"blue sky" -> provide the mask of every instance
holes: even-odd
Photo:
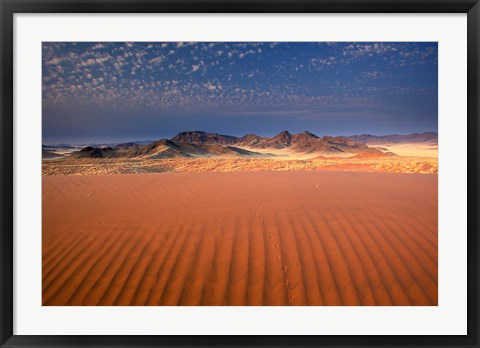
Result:
[[[64,143],[111,142],[166,138],[185,130],[200,130],[240,136],[249,133],[270,136],[284,130],[295,132],[307,130],[318,135],[387,134],[402,134],[437,130],[438,96],[437,43],[375,42],[284,42],[220,42],[114,42],[70,43],[46,42],[42,46],[43,94],[43,143]]]

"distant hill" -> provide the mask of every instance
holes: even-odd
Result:
[[[50,159],[64,157],[60,154],[56,153],[52,151],[50,151],[44,148],[42,148],[42,159]]]
[[[356,135],[346,137],[349,139],[369,145],[383,145],[392,144],[415,143],[425,143],[438,144],[438,132],[424,132],[422,133],[416,133],[405,135],[400,135],[394,134],[390,135],[378,136],[368,134]]]
[[[70,156],[76,158],[106,158],[117,157],[116,153],[117,151],[111,147],[103,147],[101,148],[99,147],[88,146],[78,151],[72,152]]]
[[[69,144],[62,143],[60,144],[53,144],[43,145],[42,143],[42,148],[49,149],[56,148],[67,149],[71,149],[75,148],[73,146]]]

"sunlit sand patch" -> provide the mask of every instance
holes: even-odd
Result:
[[[427,157],[438,158],[438,145],[429,143],[416,143],[414,144],[394,144],[381,146],[381,148],[384,148],[396,154],[401,156],[418,157]],[[375,146],[371,146],[375,148]]]

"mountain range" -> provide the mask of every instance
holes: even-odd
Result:
[[[73,158],[147,158],[152,159],[175,158],[202,157],[214,157],[218,156],[229,157],[263,157],[266,155],[236,147],[217,144],[183,143],[179,143],[166,139],[162,139],[146,145],[140,145],[132,143],[120,144],[115,147],[96,147],[88,146],[78,151],[70,153]]]
[[[415,133],[407,135],[399,135],[395,134],[391,135],[378,136],[367,134],[357,135],[347,137],[354,141],[360,142],[369,145],[389,145],[393,144],[414,143],[421,143],[438,144],[438,132],[424,132],[422,133]]]
[[[291,153],[303,155],[325,155],[330,156],[352,154],[374,156],[393,155],[374,148],[368,146],[404,143],[437,142],[437,133],[429,132],[419,134],[401,135],[375,136],[366,134],[346,137],[342,136],[334,137],[328,136],[320,137],[307,131],[294,134],[284,130],[273,137],[264,137],[254,134],[248,134],[241,137],[196,131],[186,131],[179,133],[170,139],[161,139],[144,145],[132,142],[118,144],[111,146],[87,146],[78,151],[71,152],[70,156],[74,158],[147,158],[152,159],[202,157],[271,157],[278,154]],[[46,151],[48,147],[43,146],[44,158],[55,158],[55,152]]]
[[[209,133],[198,131],[180,132],[170,140],[176,143],[203,144],[213,144],[237,146],[253,149],[276,149],[274,150],[289,149],[303,153],[320,153],[327,154],[343,152],[355,153],[366,151],[373,152],[365,144],[343,137],[334,137],[326,136],[321,138],[314,134],[307,131],[300,133],[292,134],[287,131],[283,131],[273,137],[264,137],[253,134],[248,134],[242,137],[237,137],[226,135],[222,135],[215,133]]]
[[[78,151],[72,152],[71,156],[75,158],[148,158],[152,159],[167,158],[210,157],[271,157],[275,155],[268,151],[286,150],[305,155],[312,154],[325,155],[366,153],[382,155],[381,151],[371,148],[364,144],[344,137],[334,137],[326,136],[321,138],[307,131],[295,134],[284,131],[273,137],[264,137],[253,134],[249,134],[241,137],[196,131],[188,131],[179,133],[171,139],[162,139],[146,145],[139,145],[135,143],[122,143],[115,146],[103,147],[88,146]]]

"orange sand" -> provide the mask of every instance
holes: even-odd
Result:
[[[185,173],[136,174],[85,176],[43,176],[43,305],[437,305],[437,175],[366,173],[346,173],[311,171],[279,172]]]

